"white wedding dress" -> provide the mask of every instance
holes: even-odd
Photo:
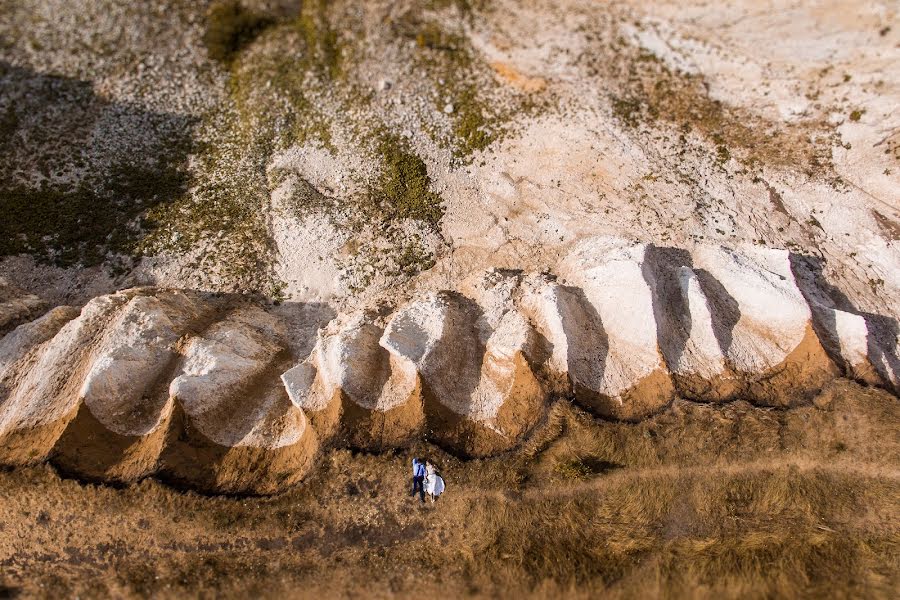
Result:
[[[440,476],[433,472],[427,475],[425,485],[425,492],[430,495],[437,497],[444,491],[445,485],[443,480]]]

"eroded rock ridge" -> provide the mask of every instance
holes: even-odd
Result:
[[[272,493],[302,479],[323,444],[338,444],[374,450],[400,446],[424,437],[454,452],[479,457],[511,449],[539,422],[552,397],[569,397],[603,417],[637,421],[662,409],[676,396],[711,403],[741,398],[767,407],[805,403],[831,379],[844,375],[897,393],[900,375],[896,318],[840,310],[806,261],[783,250],[700,246],[690,252],[604,237],[584,240],[557,266],[556,275],[494,270],[472,276],[459,289],[425,292],[398,306],[338,315],[319,330],[311,351],[293,339],[297,332],[280,308],[241,297],[154,288],[136,288],[93,299],[81,309],[60,306],[14,329],[0,340],[0,463],[14,466],[50,460],[63,469],[91,479],[129,482],[151,475],[213,492]]]

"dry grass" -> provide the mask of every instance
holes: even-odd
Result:
[[[755,409],[741,402],[719,408],[682,402],[642,425],[599,422],[564,402],[556,405],[546,423],[521,450],[495,459],[461,461],[427,445],[396,454],[368,455],[342,450],[327,451],[310,479],[287,494],[269,498],[206,497],[148,481],[121,490],[61,478],[48,467],[0,473],[0,584],[29,596],[280,597],[410,597],[442,591],[442,596],[683,598],[892,597],[900,581],[900,472],[897,398],[841,381],[809,406],[785,411]],[[438,504],[421,507],[406,495],[409,457],[427,454],[440,464],[450,487]]]

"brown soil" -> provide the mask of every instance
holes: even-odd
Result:
[[[900,579],[900,404],[888,393],[838,379],[807,405],[787,409],[757,408],[742,400],[713,406],[678,400],[658,415],[635,424],[597,420],[566,402],[558,402],[522,448],[497,458],[462,461],[424,444],[401,453],[364,454],[341,450],[326,451],[303,482],[280,495],[268,497],[206,496],[176,489],[153,480],[118,488],[64,478],[47,465],[0,471],[0,597],[360,597],[629,597],[769,598],[774,597],[893,597]],[[437,504],[422,505],[407,495],[412,455],[427,455],[439,465],[449,487]]]
[[[657,369],[620,394],[621,401],[617,398],[596,392],[576,382],[575,389],[576,396],[580,402],[589,407],[602,417],[627,421],[637,421],[655,413],[670,403],[674,396],[674,388],[671,376],[666,370]]]
[[[53,457],[54,463],[65,472],[77,473],[83,477],[95,480],[130,482],[136,481],[155,472],[158,460],[164,447],[171,414],[171,406],[162,408],[160,424],[145,435],[121,435],[112,431],[97,419],[82,399],[78,404],[77,414],[69,423],[54,446]]]
[[[825,350],[810,323],[801,342],[785,358],[781,363],[761,373],[755,374],[737,372],[728,364],[721,375],[713,378],[707,378],[694,375],[673,375],[676,389],[682,397],[703,402],[725,402],[743,398],[757,405],[786,407],[807,403],[831,381],[840,375],[840,370]]]
[[[421,383],[417,382],[407,401],[385,411],[368,409],[355,402],[339,391],[341,395],[341,412],[339,416],[340,422],[334,425],[343,429],[342,445],[357,448],[368,448],[374,450],[383,450],[408,445],[423,428],[424,415],[421,397]]]
[[[195,426],[176,402],[173,418],[174,425],[169,430],[170,438],[165,445],[161,459],[161,475],[170,481],[178,482],[203,490],[215,490],[229,493],[249,491],[258,494],[270,494],[299,482],[311,467],[318,447],[317,435],[309,426],[305,427],[303,434],[293,443],[278,447],[263,447],[241,444],[233,446],[224,446],[209,438]]]

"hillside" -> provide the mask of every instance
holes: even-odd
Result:
[[[430,574],[420,590],[460,595],[779,596],[887,597],[896,584],[900,334],[900,31],[891,2],[756,3],[439,0],[424,1],[228,0],[206,1],[0,0],[0,399],[1,531],[15,534],[0,545],[0,595],[83,595],[413,595],[417,564]],[[403,491],[413,455],[432,455],[448,477],[448,494],[435,506],[412,511]]]

